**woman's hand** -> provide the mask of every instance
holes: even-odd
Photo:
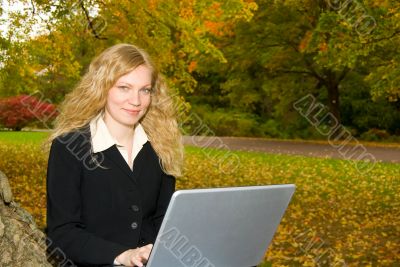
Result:
[[[142,267],[144,262],[145,263],[146,263],[149,257],[153,244],[148,244],[148,245],[134,249],[130,249],[120,254],[116,259],[119,263],[125,266],[137,266]]]

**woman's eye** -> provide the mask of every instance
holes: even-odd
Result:
[[[150,88],[144,88],[140,90],[145,94],[149,94],[152,93],[152,89]]]
[[[123,91],[126,91],[130,89],[126,86],[118,86],[118,90],[119,89]]]

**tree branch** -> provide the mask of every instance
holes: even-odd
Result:
[[[365,43],[369,44],[374,43],[385,40],[389,40],[397,35],[399,35],[400,33],[400,29],[398,29],[389,36],[375,39],[373,39]]]
[[[347,67],[345,67],[342,71],[339,77],[338,78],[338,83],[340,83],[346,76],[349,71],[349,68]]]
[[[96,38],[102,40],[106,40],[109,38],[103,37],[102,37],[97,33],[95,28],[94,27],[92,20],[90,18],[89,14],[84,5],[83,1],[80,1],[80,6],[84,13],[88,23],[90,29],[92,33],[95,37]]]
[[[317,79],[320,83],[325,83],[326,81],[324,79],[314,72],[310,70],[287,70],[283,69],[281,70],[277,70],[278,73],[290,73],[301,74],[305,74],[312,77]]]
[[[30,1],[32,8],[32,15],[35,15],[36,9],[35,8],[35,4],[34,6],[33,0]]]
[[[305,58],[303,56],[303,58],[308,70],[312,73],[314,77],[318,79],[320,82],[325,83],[326,81],[313,67],[311,63]]]

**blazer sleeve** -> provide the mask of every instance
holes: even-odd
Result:
[[[94,265],[112,264],[115,258],[121,253],[130,248],[119,244],[108,241],[93,234],[85,230],[85,225],[81,219],[81,206],[80,183],[83,170],[83,163],[70,151],[68,146],[56,138],[52,144],[49,156],[47,175],[47,228],[46,230],[50,251],[56,250],[61,251],[67,259],[72,261],[77,264]]]
[[[175,189],[176,180],[174,176],[168,175],[164,173],[163,172],[162,176],[160,192],[158,197],[157,204],[156,212],[154,214],[153,219],[153,223],[155,227],[157,232],[158,232],[160,228],[165,214],[169,204],[171,198],[173,193],[174,193]]]

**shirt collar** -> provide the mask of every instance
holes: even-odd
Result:
[[[118,143],[115,139],[110,133],[104,121],[102,114],[99,114],[98,116],[91,120],[90,125],[91,138],[93,150],[93,153],[101,152],[109,148],[114,145],[117,145],[117,147],[121,147],[122,145]],[[136,156],[139,151],[148,140],[148,137],[140,123],[138,123],[135,128],[134,134],[133,147],[133,156]]]

